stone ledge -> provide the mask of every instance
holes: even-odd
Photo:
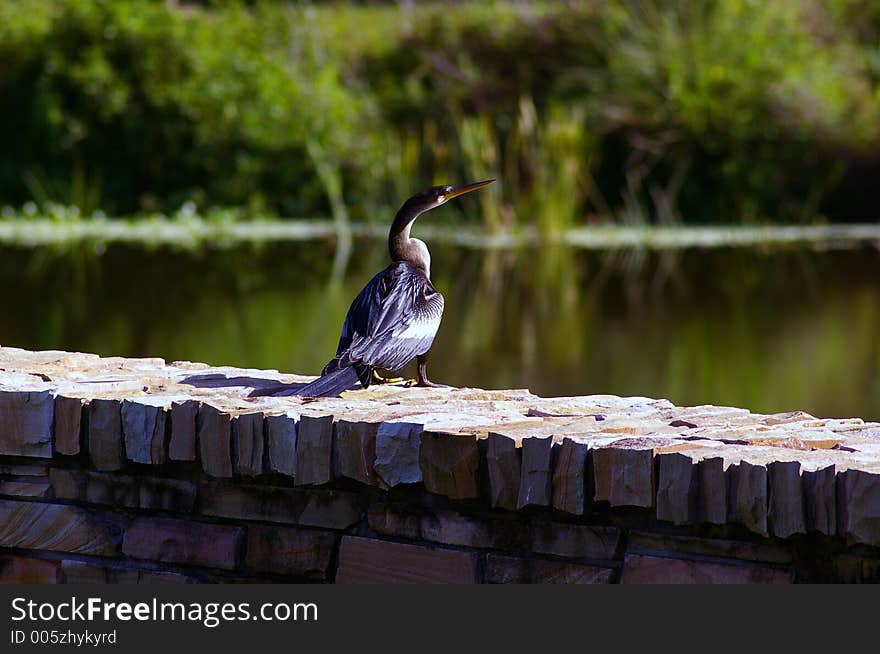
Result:
[[[126,479],[133,465],[158,469],[176,462],[195,462],[208,476],[221,480],[275,475],[289,480],[295,487],[321,486],[337,480],[385,489],[420,482],[429,492],[462,502],[480,501],[507,512],[528,512],[544,506],[576,517],[604,507],[637,507],[672,525],[737,524],[762,537],[790,538],[810,531],[880,547],[880,425],[855,418],[823,420],[798,411],[767,416],[732,407],[678,407],[663,399],[609,396],[540,398],[525,390],[425,389],[386,385],[311,402],[295,397],[248,397],[252,390],[279,383],[303,383],[311,378],[268,371],[149,359],[104,358],[88,354],[0,347],[0,455],[33,459],[87,456],[96,472],[68,482],[65,496],[139,507],[191,510],[192,488],[132,489],[118,497],[100,489],[104,479]],[[290,519],[260,513],[267,505],[245,510],[231,502],[203,507],[207,513],[308,524],[300,515]],[[360,514],[353,502],[351,510],[330,527],[343,528]],[[36,488],[21,483],[8,488],[17,492]]]

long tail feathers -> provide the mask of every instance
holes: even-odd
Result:
[[[338,396],[343,392],[360,386],[357,372],[352,366],[332,371],[320,377],[314,381],[302,387],[277,394],[281,396],[322,397],[329,397]]]

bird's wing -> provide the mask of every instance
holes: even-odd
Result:
[[[383,292],[378,307],[371,303],[366,333],[354,335],[346,354],[346,358],[376,367],[390,369],[400,369],[414,357],[430,349],[440,324],[444,304],[442,295],[435,290],[425,275],[405,264],[399,263],[390,267],[384,282]]]
[[[388,293],[392,269],[389,267],[376,274],[364,287],[352,302],[342,327],[336,355],[338,357],[347,351],[356,337],[362,337],[370,333],[370,327],[376,320],[380,313],[383,300]]]

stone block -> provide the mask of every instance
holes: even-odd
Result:
[[[176,461],[196,461],[196,448],[197,419],[200,403],[195,400],[185,400],[172,402],[170,413],[171,425],[171,434],[169,444],[169,459]]]
[[[295,480],[296,485],[321,485],[330,482],[333,477],[333,415],[326,415],[318,417],[302,416],[297,427],[296,445]]]
[[[266,428],[268,444],[268,458],[270,471],[289,476],[295,477],[297,465],[297,425],[294,416],[280,415],[266,417]]]
[[[81,427],[84,402],[83,398],[59,396],[55,398],[54,417],[55,448],[58,453],[65,455],[78,455],[82,448]]]
[[[119,507],[158,510],[181,513],[190,513],[193,509],[196,499],[196,484],[190,480],[155,477],[147,475],[129,475],[86,471],[75,469],[52,469],[50,477],[56,498]]]
[[[594,559],[599,560],[610,560],[615,557],[620,537],[619,530],[613,527],[593,526],[551,522],[533,522],[530,526],[530,550],[536,553],[547,554],[565,557]]]
[[[199,454],[204,472],[209,475],[216,478],[231,477],[233,473],[232,464],[231,441],[231,416],[207,404],[203,404],[199,410],[197,422],[198,434]]]
[[[244,537],[244,529],[240,527],[194,522],[196,521],[151,517],[140,517],[134,519],[125,532],[122,549],[125,555],[135,558],[188,565],[193,565],[230,570],[235,569]]]
[[[768,527],[771,534],[780,538],[786,538],[794,534],[806,533],[806,526],[803,487],[801,476],[801,464],[797,461],[777,461],[768,464],[767,469],[769,480],[768,517]]]
[[[205,482],[201,488],[201,511],[206,515],[236,519],[294,524],[335,529],[345,529],[359,522],[364,515],[362,500],[357,494],[343,491],[316,489],[304,489],[258,485],[226,484],[215,482]]]
[[[814,531],[830,536],[836,534],[837,530],[836,495],[836,466],[832,464],[816,470],[805,470],[802,475],[806,527],[808,531]]]
[[[337,536],[332,532],[260,525],[252,525],[248,527],[246,565],[250,570],[288,576],[305,577],[318,580],[326,580],[331,560],[336,544]]]
[[[535,438],[523,438],[521,446],[521,473],[517,503],[518,510],[527,506],[549,506],[552,500],[553,462],[553,446],[552,437]]]
[[[612,568],[542,559],[529,559],[491,553],[486,558],[485,583],[502,584],[603,584],[611,583],[614,571]]]
[[[657,520],[669,521],[676,525],[691,524],[699,522],[698,497],[699,467],[694,455],[686,452],[659,453],[656,458],[658,477],[656,501]]]
[[[599,447],[592,451],[593,475],[595,481],[594,500],[599,501],[607,501],[613,506],[653,507],[654,503],[653,474],[653,464],[654,452],[653,448],[634,447],[627,444],[614,444],[609,446]]]
[[[699,482],[699,489],[698,511],[701,521],[716,524],[726,524],[728,513],[728,488],[726,472],[728,465],[723,457],[709,457],[700,462],[698,474]]]
[[[417,483],[423,480],[422,474],[419,462],[423,425],[400,422],[382,422],[379,427],[376,436],[376,457],[374,469],[384,485],[390,488],[403,483]]]
[[[521,466],[520,455],[515,440],[502,434],[489,432],[487,441],[486,458],[489,482],[490,502],[493,507],[513,510],[517,508],[517,504],[521,474]]]
[[[264,417],[262,413],[251,413],[236,416],[232,422],[233,453],[235,464],[235,471],[239,474],[245,476],[257,476],[264,473],[265,436],[264,431]]]
[[[733,564],[694,560],[678,559],[636,554],[625,557],[621,583],[628,584],[785,584],[793,582],[793,574],[791,570],[761,565]]]
[[[48,497],[51,486],[47,481],[37,480],[30,480],[26,481],[0,481],[0,495],[20,497],[40,498],[44,498]]]
[[[336,582],[342,584],[394,584],[399,583],[422,584],[469,584],[475,582],[475,562],[473,553],[416,545],[404,544],[352,536],[344,536],[341,543]]]
[[[377,485],[377,480],[374,465],[376,458],[376,435],[379,427],[379,423],[359,422],[340,420],[335,424],[335,434],[336,476],[353,479],[368,485]]]
[[[0,391],[0,455],[52,458],[53,454],[52,430],[54,415],[54,399],[49,391]]]
[[[553,499],[552,505],[555,509],[576,515],[581,515],[585,513],[587,500],[590,494],[588,487],[587,466],[588,444],[568,438],[564,438],[558,449],[555,463],[552,483]]]
[[[729,501],[728,514],[730,519],[743,525],[751,531],[767,537],[768,533],[767,517],[768,513],[768,477],[767,468],[762,464],[753,464],[746,461],[742,461],[738,464],[729,467]]]
[[[63,577],[67,584],[102,584],[125,585],[141,584],[160,585],[171,585],[191,583],[192,578],[182,574],[141,569],[137,568],[121,567],[117,565],[98,565],[82,561],[66,560],[61,563]]]
[[[113,528],[98,515],[76,506],[11,500],[0,500],[0,547],[57,551],[108,556],[116,553],[117,539]]]
[[[160,465],[164,463],[166,458],[165,443],[166,411],[162,406],[154,406],[144,401],[125,399],[121,405],[121,417],[126,456],[130,460],[138,463]]]
[[[123,442],[120,404],[118,400],[106,399],[92,399],[88,406],[88,441],[89,453],[92,464],[96,469],[103,471],[112,471],[121,469],[125,462],[125,456]]]
[[[56,561],[51,561],[34,557],[14,555],[0,555],[0,584],[55,584],[60,582],[60,563]]]
[[[477,475],[479,464],[479,452],[475,436],[440,432],[426,431],[421,434],[421,447],[419,457],[419,463],[426,490],[455,499],[474,498],[478,496]]]
[[[737,559],[748,562],[759,562],[781,564],[789,564],[793,561],[792,550],[776,542],[764,539],[749,541],[727,538],[711,538],[640,531],[631,531],[628,538],[627,553],[650,554],[662,557],[681,558],[708,557],[718,557]]]
[[[872,472],[856,469],[849,469],[838,474],[838,495],[839,499],[838,514],[840,521],[838,532],[854,542],[880,547],[880,472]]]

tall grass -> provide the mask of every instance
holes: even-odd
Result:
[[[756,0],[716,0],[698,3],[541,1],[386,4],[310,3],[160,3],[144,1],[45,0],[24,13],[16,0],[0,0],[0,127],[5,147],[0,160],[0,202],[18,206],[33,199],[126,215],[171,210],[190,200],[202,210],[233,205],[253,214],[334,215],[341,230],[347,220],[384,222],[410,193],[426,185],[497,176],[500,184],[463,203],[460,221],[479,222],[490,233],[533,228],[546,236],[597,221],[631,225],[836,220],[876,220],[872,199],[847,189],[880,171],[880,58],[877,54],[880,14],[858,0],[763,2]]]

